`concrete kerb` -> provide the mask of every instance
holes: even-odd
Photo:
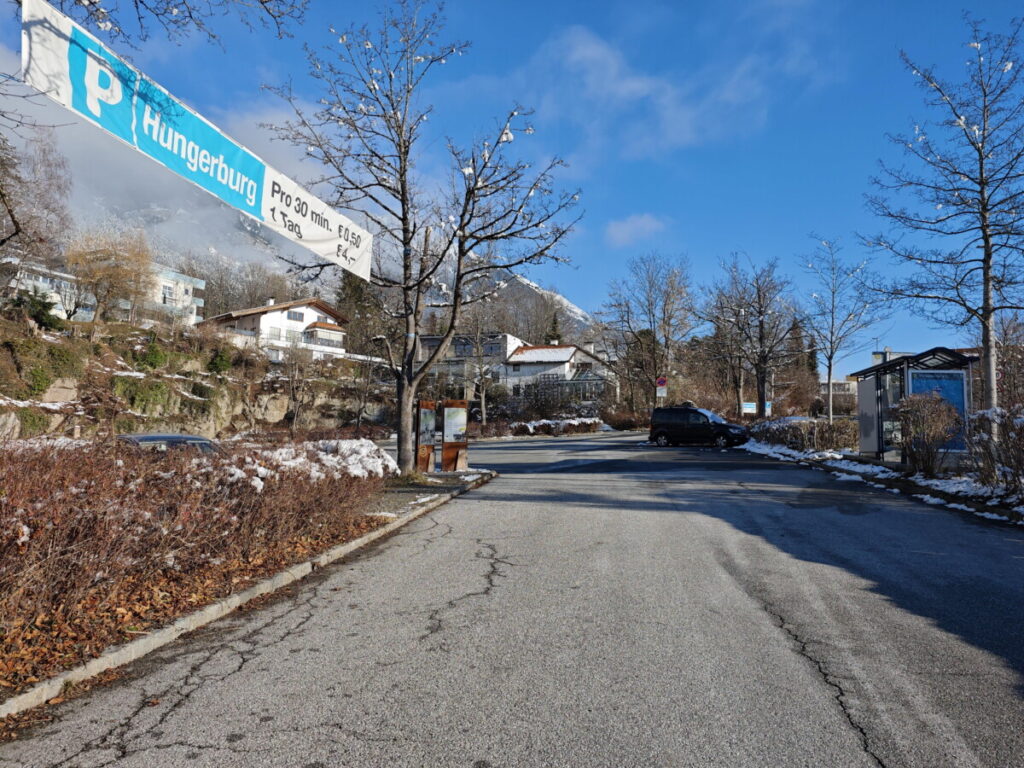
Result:
[[[499,474],[492,470],[473,470],[481,476],[463,487],[420,504],[413,502],[409,511],[387,524],[355,540],[336,546],[307,561],[289,567],[241,592],[231,595],[183,617],[160,629],[123,645],[112,648],[86,663],[41,682],[24,692],[13,696],[0,704],[0,719],[37,707],[61,695],[66,686],[89,679],[105,671],[126,665],[176,640],[183,635],[223,617],[256,598],[271,593],[305,578],[315,570],[333,563],[381,539],[453,499],[494,479]]]

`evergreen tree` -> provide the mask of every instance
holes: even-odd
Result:
[[[559,310],[555,309],[552,315],[551,324],[548,331],[546,341],[552,344],[560,344],[562,339],[562,333],[560,327]]]

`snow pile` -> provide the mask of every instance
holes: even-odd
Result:
[[[750,439],[740,447],[749,452],[766,456],[780,460],[787,461],[798,461],[810,458],[810,453],[798,451],[781,445],[765,443],[754,439]]]
[[[345,475],[359,478],[392,476],[398,473],[398,465],[391,456],[370,440],[362,439],[346,440],[327,440],[290,444],[279,448],[257,451],[258,460],[247,456],[246,462],[253,465],[260,478],[268,475],[260,473],[262,469],[270,475],[280,470],[297,469],[307,472],[314,480],[326,477],[338,478]]]
[[[929,478],[920,474],[916,474],[910,479],[917,484],[950,494],[972,497],[988,497],[1001,495],[1001,489],[985,485],[970,476],[957,476],[937,478]]]

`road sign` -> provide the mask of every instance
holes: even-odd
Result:
[[[160,164],[291,241],[367,280],[370,273],[372,236],[229,137],[138,70],[126,63],[86,30],[42,0],[23,0],[22,65],[25,81],[71,111],[108,132]]]
[[[656,397],[661,398],[667,397],[667,384],[668,382],[667,377],[659,376],[656,380]]]
[[[756,414],[757,410],[757,402],[742,402],[742,414]]]

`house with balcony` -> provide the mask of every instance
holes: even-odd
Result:
[[[519,347],[525,345],[524,341],[510,334],[492,331],[479,334],[458,334],[454,336],[443,357],[436,362],[427,376],[434,382],[441,380],[462,388],[464,397],[471,400],[475,397],[476,382],[485,377],[499,382],[503,364],[510,354]],[[443,339],[441,335],[424,334],[419,337],[419,346],[416,358],[417,362],[422,362],[435,352]]]
[[[569,344],[550,344],[537,346],[522,345],[510,354],[501,370],[501,380],[514,398],[526,396],[528,388],[535,388],[543,394],[548,393],[562,400],[595,401],[607,394],[612,394],[617,398],[618,389],[617,378],[605,359],[599,356],[591,343],[581,347]]]
[[[289,350],[303,350],[311,353],[313,359],[346,358],[344,327],[349,321],[333,307],[319,298],[306,298],[281,303],[269,298],[266,304],[258,307],[236,310],[212,317],[199,325],[206,327],[215,327],[226,335],[236,346],[262,349],[271,361],[281,362]]]
[[[179,272],[165,265],[152,263],[152,279],[147,291],[134,306],[128,300],[121,300],[114,309],[116,314],[127,320],[140,311],[147,318],[190,325],[201,322],[204,299],[198,295],[205,289],[205,281]],[[54,304],[53,314],[61,318],[90,323],[94,317],[96,300],[88,291],[82,288],[74,275],[42,264],[13,258],[4,259],[9,277],[0,288],[4,294],[14,295],[20,291],[40,294]]]

